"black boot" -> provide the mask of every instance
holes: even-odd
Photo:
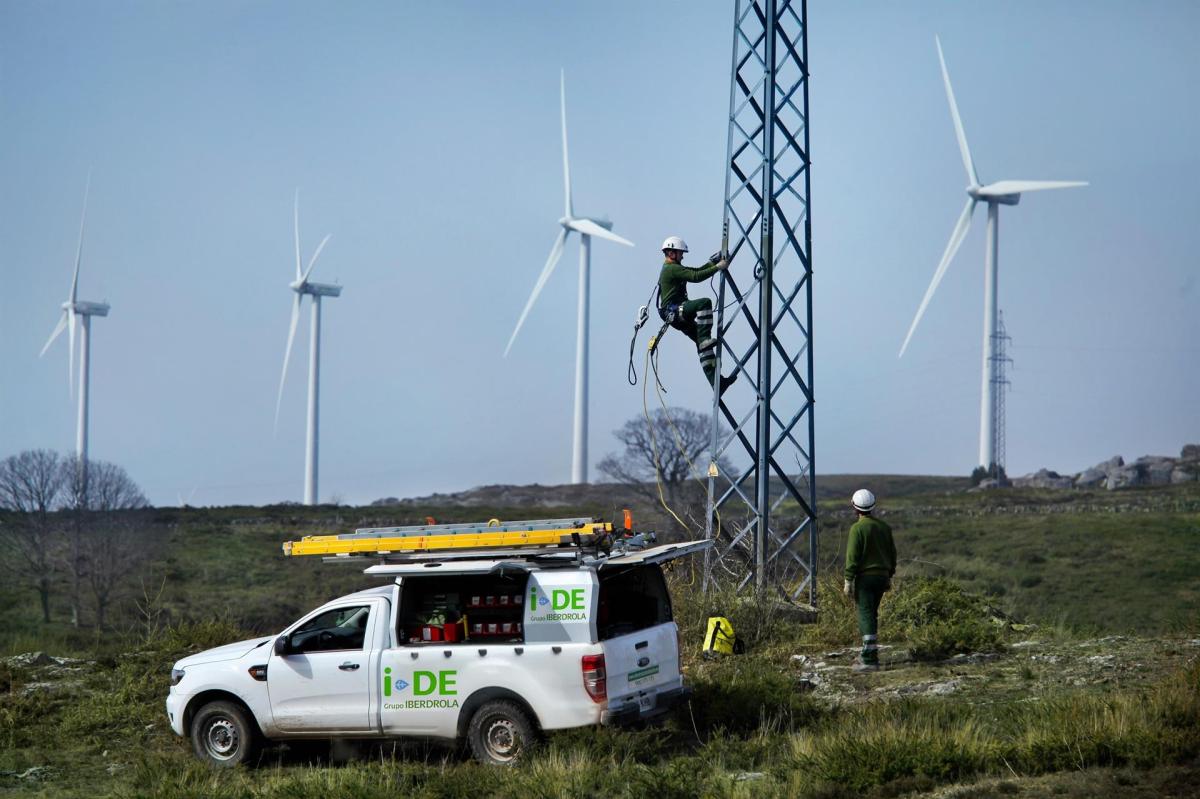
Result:
[[[719,379],[719,395],[723,395],[728,388],[737,380],[737,372],[731,374],[728,376],[721,376]]]

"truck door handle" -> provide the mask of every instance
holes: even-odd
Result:
[[[349,671],[357,670],[359,668],[359,664],[355,663],[345,662],[338,667],[340,670]]]

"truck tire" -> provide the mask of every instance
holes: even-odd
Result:
[[[471,718],[467,735],[468,743],[475,760],[487,765],[512,766],[522,761],[537,744],[537,731],[524,709],[514,701],[494,700],[482,705]]]
[[[225,701],[214,701],[203,706],[195,713],[191,725],[191,740],[193,749],[197,757],[215,767],[232,768],[255,760],[260,747],[260,739],[257,727],[245,709],[236,703]]]

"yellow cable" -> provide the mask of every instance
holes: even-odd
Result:
[[[685,529],[690,529],[689,525],[680,518],[666,502],[663,492],[661,470],[661,460],[658,449],[654,427],[649,415],[646,380],[643,380],[643,409],[652,445],[656,475],[656,485],[660,502],[665,510]],[[654,339],[651,339],[651,347],[647,349],[644,374],[649,374],[651,353]]]
[[[643,402],[644,414],[651,440],[656,470],[656,486],[660,501],[665,510],[685,529],[692,529],[666,502],[662,487],[661,460],[658,450],[654,426],[649,416],[646,380],[643,384]],[[682,437],[665,403],[661,389],[656,380],[656,393],[670,427],[678,449],[688,464],[691,476],[707,492],[707,486],[683,444]],[[714,542],[720,538],[721,524],[720,512],[714,509],[716,526],[713,538]],[[644,374],[649,374],[651,354],[656,340],[652,337],[647,352]],[[692,569],[691,579],[686,585],[691,586],[695,581],[695,573]]]
[[[707,483],[700,477],[700,473],[689,456],[682,440],[682,435],[675,424],[663,397],[660,387],[656,384],[656,392],[664,413],[672,430],[678,449],[688,463],[691,474],[698,484],[707,491]],[[714,535],[714,541],[719,538],[721,524],[719,511],[713,510],[716,517],[716,531]]]

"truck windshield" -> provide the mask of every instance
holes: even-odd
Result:
[[[656,565],[640,565],[623,568],[601,569],[597,623],[600,640],[606,640],[672,621],[672,614],[668,590],[660,567]]]

